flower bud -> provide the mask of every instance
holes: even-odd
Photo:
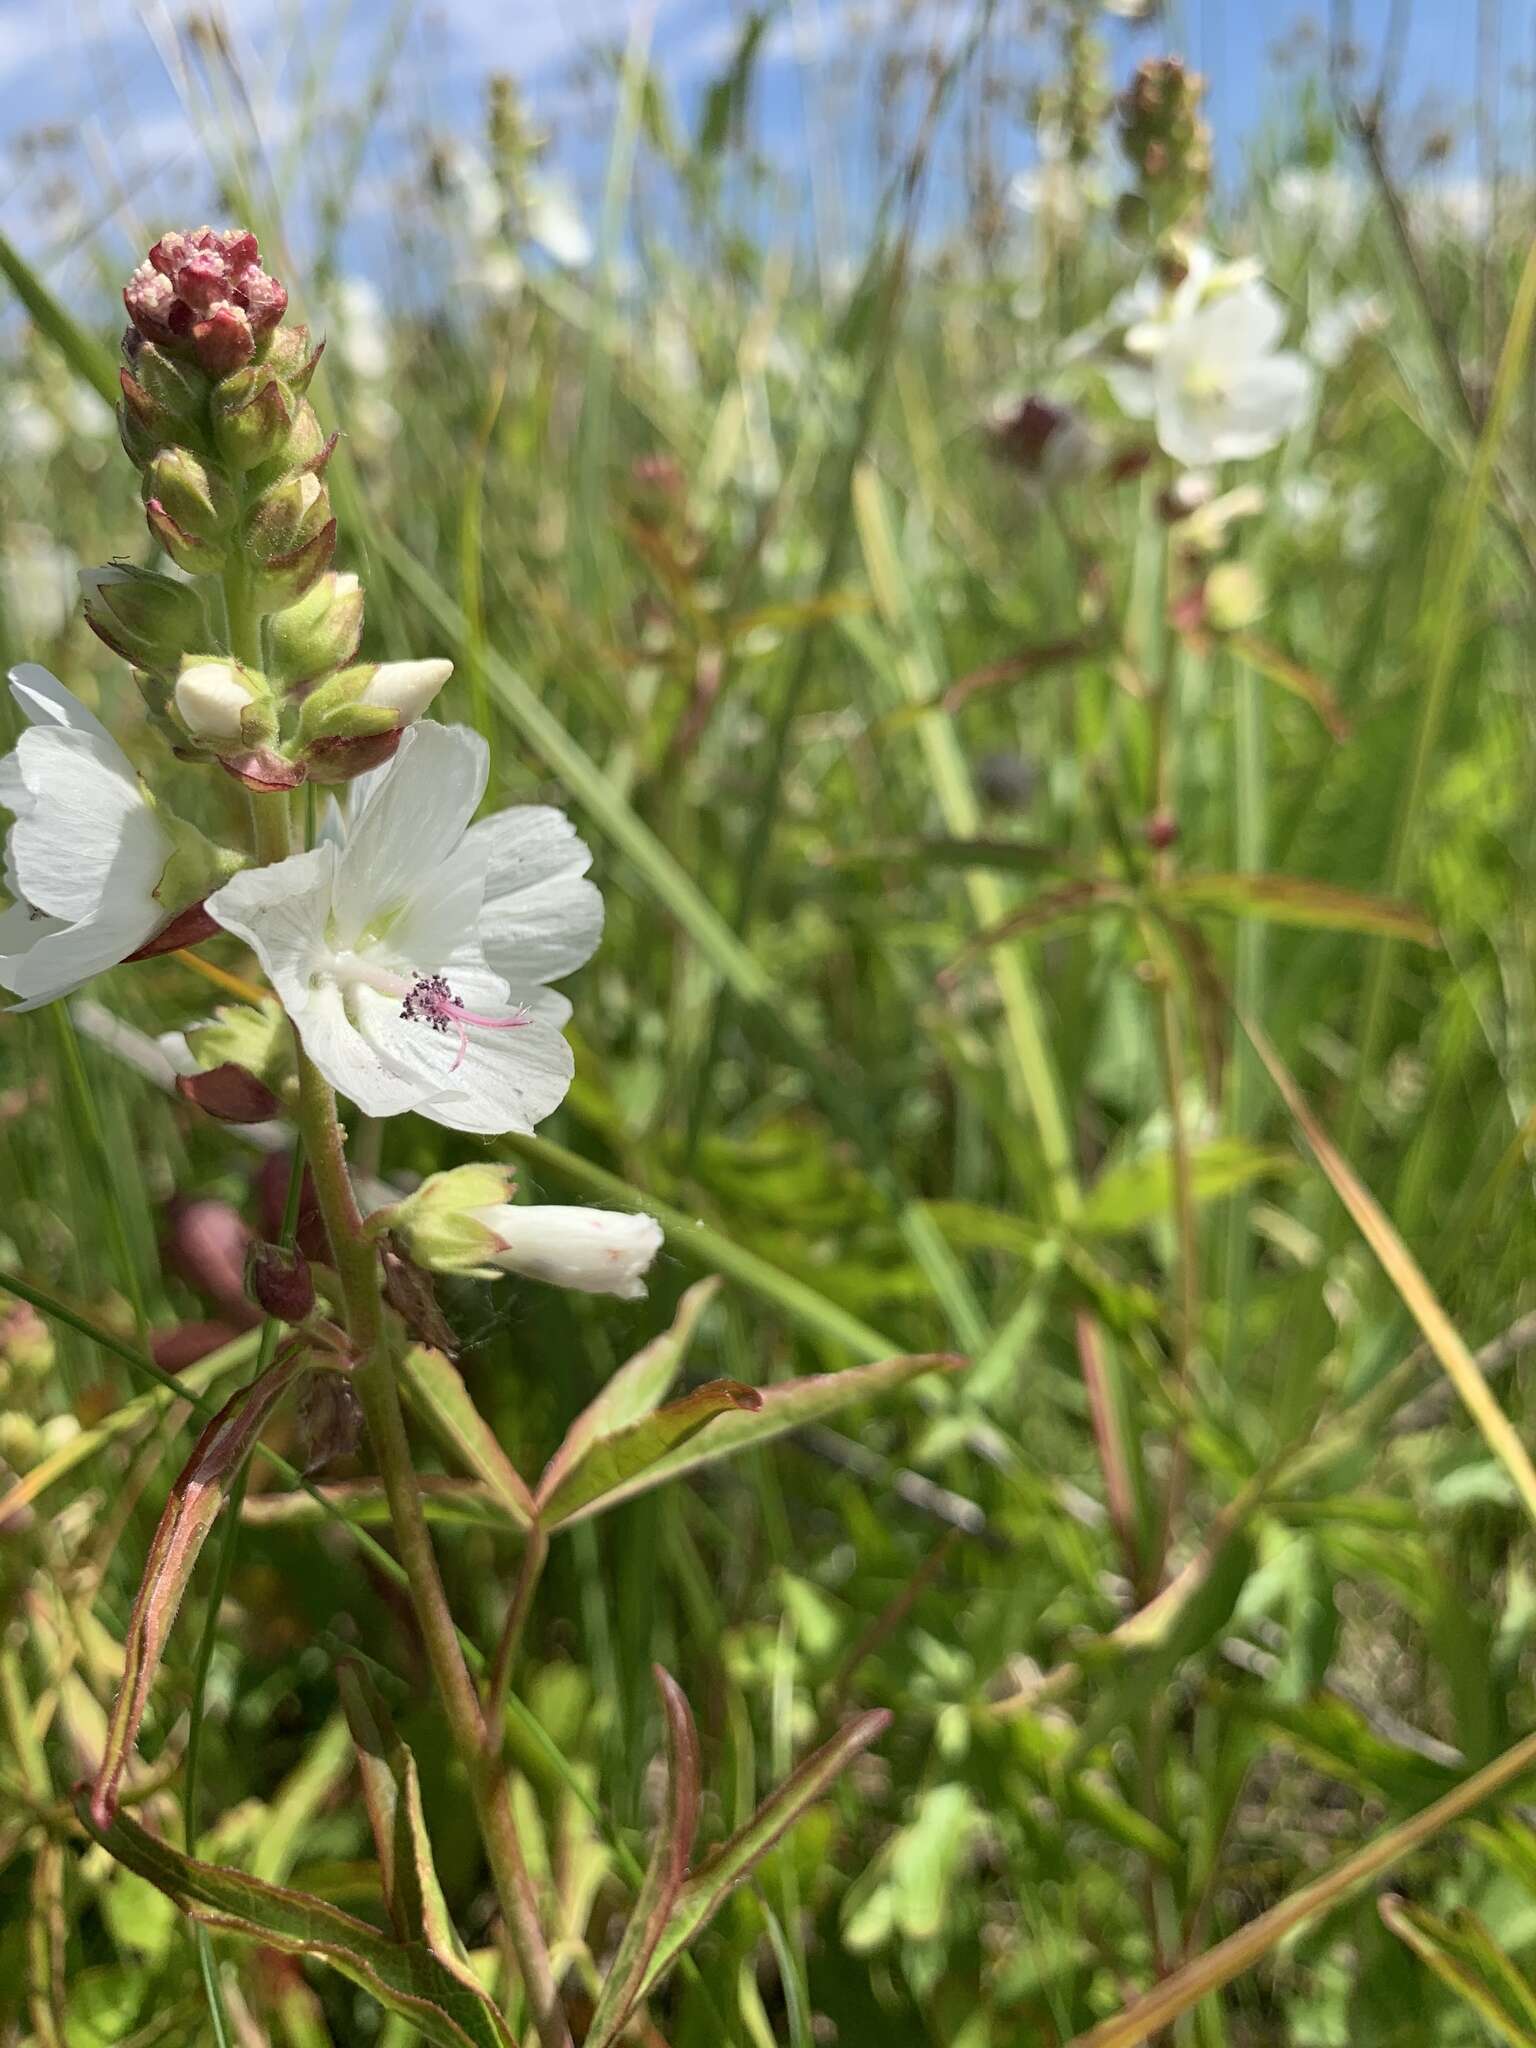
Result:
[[[299,726],[299,741],[305,748],[318,743],[355,740],[399,731],[419,717],[436,696],[452,672],[452,663],[443,659],[353,666],[320,683],[304,700]]]
[[[264,614],[288,608],[306,594],[331,566],[335,550],[337,528],[335,518],[330,518],[313,536],[286,553],[270,557],[251,576],[250,592],[253,603]]]
[[[362,635],[365,597],[355,574],[331,572],[321,577],[297,603],[272,615],[268,629],[269,672],[277,683],[290,688],[319,680],[353,660]]]
[[[137,667],[152,672],[174,669],[184,649],[205,640],[207,628],[201,600],[194,589],[171,578],[121,563],[80,570],[86,622],[106,646]]]
[[[295,406],[276,377],[264,364],[248,366],[221,380],[212,393],[211,405],[215,443],[222,458],[236,471],[247,471],[281,458],[292,435]]]
[[[276,722],[264,681],[233,660],[185,656],[171,697],[175,715],[190,739],[209,747],[258,745],[275,738]]]
[[[660,1225],[647,1214],[554,1205],[516,1206],[504,1203],[472,1211],[472,1219],[488,1228],[499,1242],[489,1261],[494,1268],[569,1289],[639,1300],[645,1296],[644,1277],[664,1240]]]
[[[294,326],[281,326],[273,329],[261,357],[262,364],[280,375],[290,391],[300,397],[307,391],[326,347],[323,340],[311,350],[309,328],[301,324]]]
[[[303,1469],[306,1478],[339,1459],[355,1455],[361,1442],[363,1417],[357,1398],[346,1375],[333,1370],[318,1370],[307,1373],[301,1383],[297,1412],[300,1436],[305,1450]]]
[[[391,759],[399,747],[403,729],[392,725],[385,730],[353,737],[335,736],[319,739],[304,748],[299,765],[300,775],[320,784],[341,784],[369,772]]]
[[[252,1244],[247,1254],[246,1271],[246,1290],[266,1314],[289,1324],[301,1324],[312,1311],[315,1303],[315,1287],[308,1262],[299,1250],[259,1240]]]
[[[281,320],[288,300],[284,286],[262,270],[256,237],[241,229],[219,234],[205,226],[192,233],[169,233],[153,246],[124,289],[124,303],[134,327],[147,342],[194,359],[208,376],[222,377],[251,360],[261,339]]]
[[[252,554],[264,564],[284,557],[311,540],[331,520],[330,504],[324,484],[313,473],[305,472],[276,483],[260,493],[247,515],[245,537]]]
[[[378,666],[356,701],[367,708],[391,710],[401,726],[413,723],[431,704],[452,674],[454,664],[444,658],[386,663]]]
[[[1101,464],[1103,451],[1090,426],[1074,408],[1031,393],[1020,400],[1004,401],[995,408],[986,425],[993,454],[1031,479],[1046,484],[1076,481],[1088,476]]]
[[[408,1198],[369,1217],[367,1228],[372,1237],[388,1230],[417,1264],[435,1271],[494,1278],[498,1269],[490,1263],[501,1242],[495,1230],[480,1218],[508,1202],[514,1183],[510,1170],[485,1163],[472,1163],[429,1176]]]
[[[189,574],[218,573],[225,560],[224,544],[235,523],[237,507],[233,492],[223,479],[183,448],[162,448],[146,465],[141,486],[151,531],[174,561]]]

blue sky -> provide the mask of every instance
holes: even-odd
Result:
[[[601,180],[603,140],[569,89],[570,68],[583,45],[624,38],[638,17],[635,0],[375,0],[225,0],[223,10],[260,131],[280,175],[306,55],[329,49],[325,67],[345,100],[362,99],[378,51],[399,46],[393,89],[372,154],[381,175],[404,165],[426,129],[478,133],[485,75],[502,68],[520,78],[534,112],[553,125],[569,170],[593,200]],[[39,209],[62,169],[73,183],[81,228],[107,223],[124,250],[168,214],[212,209],[206,153],[186,109],[199,96],[177,54],[174,24],[184,0],[0,0],[0,142],[12,149],[40,128],[59,131],[49,148],[22,159],[22,173],[0,202],[0,226],[37,254]],[[892,0],[782,0],[760,75],[759,136],[793,187],[807,155],[807,111],[823,150],[833,128],[844,190],[858,194],[872,85],[845,88],[828,109],[827,64],[873,45]],[[1322,10],[1291,0],[1174,0],[1161,27],[1133,32],[1107,21],[1119,78],[1141,53],[1177,48],[1209,76],[1211,113],[1228,169],[1240,159],[1242,141],[1290,89],[1271,59],[1276,45],[1296,46],[1302,23]],[[1415,0],[1400,88],[1407,103],[1429,96],[1445,114],[1463,109],[1474,95],[1477,62],[1471,0]],[[727,60],[740,0],[656,0],[646,7],[656,68],[683,109]],[[1509,66],[1536,53],[1536,0],[1502,0],[1502,33]],[[1354,33],[1367,48],[1379,45],[1391,0],[1353,0]],[[1529,130],[1527,108],[1511,103],[1508,124]],[[366,265],[369,234],[361,233],[357,261]]]

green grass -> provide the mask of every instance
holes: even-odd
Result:
[[[964,1349],[972,1365],[558,1532],[521,1641],[510,1721],[519,1817],[576,2012],[614,1949],[654,1817],[655,1660],[683,1683],[703,1736],[706,1839],[720,1840],[855,1708],[889,1707],[893,1727],[739,1890],[650,2011],[665,2048],[1069,2044],[1166,1979],[1155,2021],[1180,2048],[1536,2042],[1536,1849],[1521,1740],[1536,1724],[1531,1439],[1536,846],[1529,666],[1536,576],[1532,193],[1513,183],[1487,249],[1414,213],[1416,280],[1371,188],[1342,237],[1308,228],[1277,178],[1307,153],[1358,169],[1304,93],[1215,212],[1213,239],[1262,258],[1293,326],[1351,289],[1380,295],[1384,325],[1325,377],[1316,423],[1224,480],[1267,494],[1224,545],[1269,591],[1249,638],[1191,644],[1167,622],[1185,558],[1158,511],[1166,470],[1039,493],[991,455],[980,422],[1004,386],[1074,393],[1110,439],[1136,440],[1081,362],[1050,368],[1140,266],[1101,214],[1053,242],[992,234],[982,189],[945,239],[923,224],[925,79],[849,288],[828,289],[759,227],[750,62],[724,74],[700,136],[667,111],[638,38],[618,74],[600,242],[640,271],[540,269],[508,304],[459,290],[430,310],[385,269],[386,375],[371,380],[334,340],[314,396],[347,433],[331,473],[345,564],[368,583],[370,654],[455,657],[441,711],[491,741],[491,805],[547,798],[579,820],[609,909],[603,949],[572,984],[577,1082],[539,1137],[486,1146],[543,1199],[649,1207],[669,1231],[646,1303],[593,1302],[516,1282],[443,1287],[467,1385],[514,1465],[534,1476],[572,1419],[706,1271],[724,1277],[689,1351],[688,1377],[765,1383],[903,1351]],[[38,1472],[0,1537],[0,2046],[266,2039],[293,2048],[418,2038],[340,1976],[189,1929],[79,1833],[68,1796],[99,1750],[140,1565],[196,1415],[145,1387],[182,1325],[235,1321],[199,1231],[257,1219],[259,1154],[164,1091],[63,1007],[0,1022],[1,1494]],[[472,1952],[494,1959],[492,1899],[383,1534],[320,1510],[249,1521],[203,1559],[151,1699],[142,1823],[161,1840],[256,1874],[280,1824],[284,1883],[377,1918],[373,1851],[335,1725],[337,1659],[363,1659],[416,1755],[442,1890]],[[104,289],[65,304],[9,245],[0,399],[58,419],[58,446],[0,466],[3,651],[52,665],[164,781],[127,672],[40,588],[37,548],[150,561],[129,468],[70,404],[113,383],[108,285],[127,253],[105,223],[83,252]],[[320,329],[371,122],[411,94],[389,37],[348,105],[303,80],[304,120],[340,120],[346,145],[267,162],[203,104],[211,168]],[[488,1655],[515,1585],[518,1541],[485,1516],[434,1522],[455,1620]],[[90,994],[146,1038],[206,1016],[215,992],[175,956],[117,970]],[[482,1153],[427,1121],[351,1119],[355,1158],[403,1181]],[[212,831],[237,829],[236,785],[188,766],[176,799]],[[252,1495],[287,1491],[303,1455],[287,1415],[251,1464]],[[946,80],[952,124],[973,119],[994,51],[983,41]],[[1286,1903],[1335,1863],[1366,1877],[1385,1864],[1397,1905],[1354,1887]],[[406,240],[454,233],[453,208],[421,185],[402,216]],[[1426,322],[1424,294],[1475,399],[1471,430]],[[1159,860],[1145,827],[1166,799],[1179,835]],[[1334,510],[1303,518],[1296,484],[1317,479]],[[287,1170],[265,1190],[276,1234]]]

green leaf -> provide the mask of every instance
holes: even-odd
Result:
[[[519,1528],[527,1529],[533,1520],[533,1496],[473,1402],[457,1369],[441,1351],[418,1345],[408,1352],[402,1364],[402,1377],[422,1417],[441,1443],[489,1488],[501,1507]]]
[[[672,1325],[620,1368],[572,1424],[539,1481],[538,1498],[545,1499],[601,1439],[642,1420],[657,1407],[676,1378],[703,1313],[719,1292],[719,1279],[705,1279],[687,1290],[681,1299]]]
[[[1158,890],[1154,901],[1179,910],[1208,910],[1304,928],[1341,930],[1410,941],[1432,948],[1440,944],[1434,925],[1411,904],[1307,878],[1280,874],[1215,874],[1183,875]]]
[[[608,1465],[611,1482],[605,1485],[599,1499],[571,1507],[563,1488],[540,1505],[540,1519],[549,1527],[565,1526],[600,1507],[606,1508],[702,1466],[762,1444],[843,1408],[886,1392],[928,1371],[956,1369],[965,1362],[948,1353],[894,1357],[836,1373],[786,1381],[760,1390],[736,1387],[736,1393],[757,1396],[752,1405],[734,1398],[711,1412],[716,1418],[698,1441],[680,1440],[661,1455],[621,1477]],[[661,1410],[652,1423],[674,1412]]]
[[[423,1943],[439,1961],[478,1995],[480,1990],[448,1911],[436,1873],[422,1809],[418,1772],[413,1754],[399,1736],[382,1701],[360,1664],[350,1658],[337,1666],[338,1683],[361,1774],[365,1801],[378,1852],[385,1902],[400,1942]]]
[[[712,82],[706,94],[698,132],[697,153],[702,159],[717,156],[729,145],[737,144],[743,135],[754,70],[761,42],[769,24],[771,9],[758,6],[745,17],[731,59],[724,72]]]
[[[111,352],[79,325],[8,239],[0,233],[0,269],[39,330],[55,345],[72,371],[113,407],[119,399],[119,380]]]
[[[153,1537],[129,1623],[125,1646],[124,1673],[90,1800],[103,1826],[115,1812],[122,1776],[133,1753],[152,1683],[199,1553],[225,1501],[229,1485],[258,1438],[271,1409],[305,1362],[305,1346],[295,1342],[258,1378],[232,1396],[205,1427],[174,1484]]]
[[[1447,1921],[1391,1893],[1377,1901],[1383,1922],[1510,2048],[1536,2048],[1536,1990],[1505,1955],[1486,1926],[1467,1909],[1456,1910]]]
[[[1132,1233],[1172,1214],[1174,1199],[1173,1160],[1168,1150],[1119,1162],[1104,1171],[1087,1194],[1075,1227],[1087,1235],[1110,1236]],[[1216,1139],[1191,1148],[1190,1167],[1193,1192],[1197,1203],[1221,1198],[1264,1178],[1274,1178],[1294,1171],[1294,1158],[1282,1150],[1257,1147],[1239,1139]]]
[[[680,1687],[660,1665],[652,1670],[661,1697],[667,1732],[668,1758],[667,1801],[643,1883],[604,1985],[586,2037],[585,2048],[608,2048],[622,2032],[640,1996],[647,1969],[684,1884],[698,1822],[701,1791],[698,1736],[693,1716]]]
[[[247,1497],[242,1507],[242,1522],[259,1527],[308,1524],[339,1520],[355,1527],[389,1526],[390,1510],[380,1481],[373,1478],[327,1483],[305,1492],[276,1490]],[[484,1483],[429,1473],[418,1476],[424,1511],[430,1523],[526,1532],[528,1522],[510,1514],[503,1500]]]
[[[825,1746],[806,1759],[683,1887],[644,1975],[639,1996],[648,1995],[712,1919],[730,1893],[808,1809],[824,1795],[853,1758],[885,1731],[893,1716],[878,1708],[849,1721]]]
[[[541,1526],[551,1530],[567,1525],[657,1482],[650,1476],[663,1462],[683,1449],[707,1424],[732,1411],[756,1412],[763,1403],[758,1391],[738,1382],[720,1379],[697,1388],[676,1401],[611,1434],[596,1439],[552,1485],[541,1484],[535,1507]]]
[[[362,1921],[311,1895],[265,1884],[241,1872],[193,1859],[153,1837],[122,1813],[104,1828],[93,1817],[83,1792],[76,1801],[80,1819],[97,1841],[123,1865],[167,1894],[190,1918],[211,1929],[250,1939],[288,1955],[320,1957],[391,2011],[410,2021],[426,2040],[442,2048],[517,2048],[512,2036],[479,1987],[472,1989],[421,1942],[396,1943]]]

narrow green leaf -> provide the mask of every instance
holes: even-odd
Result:
[[[532,1495],[474,1404],[457,1369],[441,1351],[417,1345],[408,1352],[401,1367],[403,1380],[421,1415],[440,1442],[489,1488],[498,1502],[519,1528],[527,1528],[532,1522]]]
[[[712,1919],[730,1893],[808,1809],[823,1797],[853,1758],[886,1731],[893,1716],[878,1708],[849,1721],[826,1745],[804,1761],[684,1886],[644,1975],[639,1996],[647,1996]]]
[[[421,1942],[450,1971],[477,1994],[480,1990],[440,1888],[422,1808],[415,1757],[397,1733],[382,1700],[360,1664],[350,1658],[337,1666],[338,1685],[357,1756],[366,1805],[378,1852],[386,1906],[401,1943]]]
[[[82,1791],[76,1808],[85,1827],[121,1864],[168,1895],[183,1912],[203,1926],[249,1939],[288,1955],[320,1957],[394,2013],[408,2019],[435,2048],[517,2048],[514,2039],[482,1991],[465,1983],[422,1943],[396,1944],[362,1921],[309,1894],[265,1884],[244,1873],[193,1859],[155,1838],[120,1812],[108,1827],[98,1824]]]
[[[638,2000],[647,1969],[684,1884],[698,1822],[701,1792],[698,1736],[693,1716],[680,1687],[659,1664],[652,1670],[661,1698],[667,1733],[668,1759],[667,1801],[643,1883],[606,1978],[586,2037],[585,2048],[610,2048],[624,2028]]]
[[[273,1491],[247,1497],[242,1507],[242,1522],[258,1527],[281,1526],[340,1521],[355,1527],[389,1526],[390,1510],[380,1482],[374,1478],[320,1484],[307,1491]],[[510,1514],[504,1501],[483,1482],[450,1478],[436,1473],[418,1475],[427,1519],[438,1524],[525,1532],[529,1523]]]
[[[682,1398],[613,1433],[596,1439],[551,1485],[542,1485],[535,1506],[540,1523],[549,1530],[558,1529],[656,1483],[650,1474],[684,1450],[707,1424],[736,1411],[755,1414],[763,1404],[759,1392],[736,1381],[720,1380],[699,1387]]]
[[[755,1406],[733,1401],[696,1440],[680,1442],[651,1463],[606,1487],[599,1501],[569,1510],[562,1494],[542,1506],[541,1517],[551,1529],[582,1519],[598,1507],[604,1509],[703,1466],[763,1444],[847,1406],[881,1395],[928,1371],[958,1369],[965,1361],[949,1353],[897,1356],[840,1372],[786,1381],[760,1390],[738,1389],[758,1396]]]
[[[1278,874],[1217,873],[1182,875],[1159,890],[1155,900],[1180,910],[1209,910],[1310,929],[1335,929],[1410,941],[1428,947],[1437,947],[1440,941],[1432,923],[1411,904],[1342,887],[1311,878]]]
[[[643,1419],[657,1407],[676,1378],[703,1313],[719,1292],[720,1280],[711,1278],[696,1283],[682,1295],[673,1324],[633,1357],[610,1378],[587,1408],[574,1420],[539,1481],[537,1495],[546,1500],[558,1483],[581,1461],[598,1440]]]
[[[1487,1928],[1471,1912],[1460,1911],[1449,1922],[1391,1893],[1377,1901],[1382,1920],[1509,2048],[1536,2048],[1536,1993],[1496,1944]]]
[[[305,1361],[305,1349],[296,1343],[252,1383],[235,1394],[204,1428],[172,1489],[153,1538],[130,1619],[126,1641],[124,1673],[91,1797],[93,1809],[104,1826],[115,1812],[121,1780],[134,1749],[153,1680],[196,1560],[225,1500],[228,1485],[257,1440],[270,1411]]]
[[[37,327],[57,348],[73,372],[109,404],[115,406],[120,395],[117,371],[110,351],[78,324],[32,267],[4,235],[0,233],[0,269]]]

